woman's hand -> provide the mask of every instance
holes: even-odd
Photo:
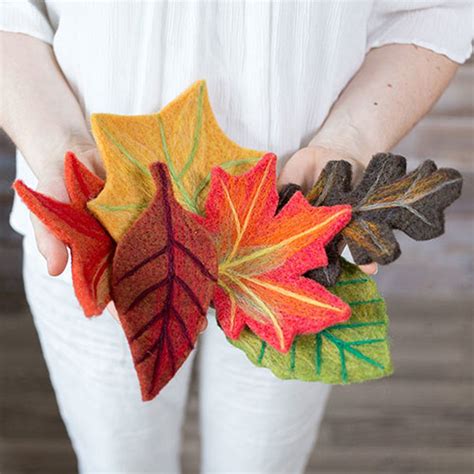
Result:
[[[25,158],[38,180],[37,191],[67,203],[69,199],[64,180],[64,156],[67,151],[72,151],[93,172],[103,179],[105,175],[96,146],[91,136],[81,107],[58,65],[51,46],[38,39],[23,34],[0,32],[0,71],[0,125],[7,133]],[[46,258],[49,275],[56,276],[61,274],[67,266],[68,254],[66,246],[53,235],[35,216],[31,215],[36,240],[40,253]],[[109,311],[115,319],[119,319],[112,301],[108,306]]]
[[[279,186],[290,183],[294,183],[300,185],[305,193],[309,191],[317,180],[321,172],[329,161],[340,160],[348,161],[352,166],[354,182],[357,182],[364,169],[364,165],[345,152],[317,145],[303,148],[296,152],[287,162],[281,172],[279,178]]]
[[[38,180],[37,190],[61,201],[68,201],[64,180],[64,156],[67,151],[72,151],[92,171],[102,177],[104,173],[97,152],[81,107],[58,65],[51,46],[35,38],[23,34],[0,32],[0,71],[0,125],[7,133],[21,152]],[[63,272],[66,266],[68,257],[66,247],[51,234],[39,221],[36,217],[32,217],[36,240],[40,251],[47,261],[49,274],[56,276]]]
[[[57,276],[61,274],[66,267],[68,259],[68,252],[65,244],[58,240],[34,214],[30,213],[36,241],[38,249],[46,260],[49,274],[53,276]],[[43,172],[39,173],[37,191],[63,202],[68,202],[69,199],[64,180],[64,170],[62,166],[51,166],[45,168]],[[61,151],[59,155],[64,156],[65,152],[70,150],[75,152],[80,161],[84,163],[89,169],[97,175],[103,177],[104,173],[97,149],[92,141],[90,143],[81,145],[71,144],[64,149],[64,153]],[[57,163],[61,163],[58,158]]]
[[[287,161],[280,174],[278,184],[282,186],[289,183],[294,183],[302,186],[304,192],[308,192],[316,181],[327,163],[330,161],[343,159],[351,163],[353,171],[353,178],[356,183],[364,169],[364,165],[350,156],[345,152],[332,149],[321,146],[309,146],[298,151]],[[376,263],[359,266],[365,273],[373,275],[377,273],[378,267]]]
[[[445,56],[417,46],[401,44],[391,44],[369,51],[361,67],[335,102],[324,123],[308,146],[300,150],[289,159],[280,175],[279,184],[283,185],[291,182],[302,186],[304,191],[309,191],[328,161],[344,159],[352,164],[354,177],[354,181],[357,181],[372,155],[392,149],[399,141],[433,105],[445,89],[459,66]],[[368,274],[375,274],[378,266],[374,263],[360,267]]]
[[[37,246],[47,263],[48,273],[52,276],[58,276],[65,270],[68,260],[68,251],[66,245],[54,236],[44,224],[32,213],[29,214],[32,222]],[[65,184],[63,167],[59,166],[52,166],[46,168],[39,176],[37,191],[52,197],[63,202],[68,202],[69,198]],[[81,162],[85,164],[93,173],[102,178],[105,176],[104,168],[94,143],[91,139],[79,143],[70,143],[70,145],[65,145],[65,151],[73,151]],[[107,306],[107,310],[115,320],[119,322],[118,313],[112,300]],[[53,162],[59,163],[59,159]]]

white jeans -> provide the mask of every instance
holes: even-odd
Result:
[[[139,387],[126,340],[117,322],[106,312],[99,318],[86,319],[77,303],[70,283],[47,276],[45,265],[31,240],[26,238],[24,244],[24,278],[27,297],[34,319],[61,413],[74,447],[82,473],[180,473],[179,458],[182,426],[194,354],[188,360],[173,379],[152,402],[141,402]],[[199,384],[202,460],[201,471],[205,473],[298,473],[303,471],[314,443],[330,387],[321,384],[279,380],[267,370],[254,367],[242,352],[230,345],[210,313],[209,326],[198,342]]]

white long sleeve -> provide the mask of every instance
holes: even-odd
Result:
[[[415,44],[447,56],[455,62],[462,63],[470,57],[472,50],[473,27],[474,23],[473,3],[466,1],[451,0],[447,1],[419,0],[415,1],[398,1],[380,1],[375,4],[368,24],[369,28],[367,49],[393,43],[402,44]]]
[[[34,0],[0,0],[0,31],[4,31],[27,34],[50,44],[53,42],[53,30],[47,17],[45,2]]]

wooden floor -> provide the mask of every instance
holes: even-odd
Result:
[[[401,145],[399,149],[416,160],[427,157],[461,168],[465,178],[464,195],[448,212],[446,236],[431,242],[417,243],[402,238],[403,256],[388,269],[382,268],[377,278],[389,307],[395,374],[387,379],[354,386],[334,388],[320,434],[308,467],[308,473],[331,474],[411,473],[466,474],[474,472],[473,444],[473,289],[474,193],[472,101],[474,70],[472,63],[463,69],[448,94],[429,117]],[[12,175],[11,148],[0,149],[0,461],[0,473],[5,474],[73,474],[76,468],[74,455],[59,416],[33,325],[23,295],[20,275],[21,259],[19,238],[6,226],[10,196],[8,189]],[[194,382],[186,420],[183,459],[185,473],[198,473],[199,459],[199,430],[197,416],[196,384]]]

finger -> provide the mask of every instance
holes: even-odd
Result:
[[[107,306],[106,308],[107,310],[114,319],[120,324],[120,319],[115,305],[113,301],[111,301]]]
[[[84,152],[82,152],[77,155],[80,160],[95,174],[102,179],[105,179],[106,174],[105,171],[104,166],[100,158],[97,148],[94,147]]]
[[[287,184],[291,183],[295,183],[300,184],[304,179],[304,171],[299,168],[292,169],[290,165],[286,165],[281,171],[278,177],[277,184],[279,188]]]
[[[279,189],[285,185],[291,183],[299,185],[302,187],[303,192],[307,192],[313,185],[313,177],[315,173],[316,161],[313,155],[313,150],[306,149],[302,149],[297,152],[286,162],[279,175],[277,184]]]
[[[313,184],[313,172],[306,172],[302,169],[292,169],[291,166],[283,169],[278,179],[277,183],[277,187],[280,191],[286,184],[296,184],[300,186],[302,190],[303,194],[307,193],[311,188]]]
[[[365,273],[369,275],[376,275],[378,272],[378,267],[377,263],[369,263],[371,264],[364,265],[360,265],[359,268]]]
[[[58,276],[65,270],[68,259],[68,254],[66,246],[52,234],[50,232],[35,215],[31,215],[31,217],[38,249],[47,262],[48,273],[52,276]]]

